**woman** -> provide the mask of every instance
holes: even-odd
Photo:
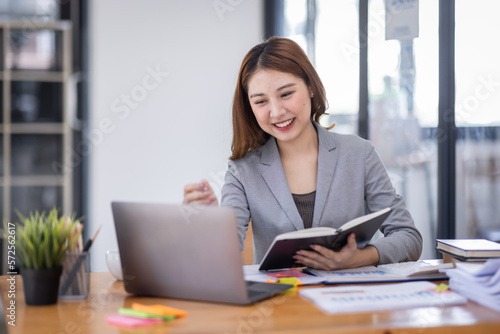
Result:
[[[393,210],[380,229],[385,236],[358,250],[354,234],[349,236],[347,245],[337,252],[318,245],[311,245],[312,250],[299,251],[294,257],[296,263],[319,269],[330,270],[405,261],[417,260],[421,254],[422,239],[401,197],[396,194],[385,169],[371,143],[356,136],[335,134],[319,125],[319,119],[326,111],[326,96],[321,80],[304,52],[295,42],[285,38],[274,37],[252,48],[245,57],[241,66],[233,102],[233,133],[232,152],[222,191],[221,206],[234,208],[237,217],[240,240],[242,247],[250,219],[252,223],[254,239],[254,263],[259,263],[273,240],[278,234],[311,227],[326,226],[337,228],[351,219],[388,207]],[[184,203],[217,204],[217,199],[204,179],[201,183],[186,185],[184,192]]]

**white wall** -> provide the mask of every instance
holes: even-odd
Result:
[[[102,229],[91,250],[92,271],[106,271],[105,250],[118,248],[110,205],[112,200],[182,202],[183,185],[206,178],[217,188],[226,169],[231,139],[231,102],[240,63],[246,52],[262,40],[263,12],[261,1],[227,0],[193,0],[185,1],[163,0],[108,0],[91,2],[89,28],[90,77],[89,178],[89,215],[86,219],[89,236],[102,224]],[[155,79],[150,72],[162,72]]]

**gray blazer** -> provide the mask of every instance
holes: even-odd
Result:
[[[392,212],[380,229],[384,236],[370,243],[378,250],[380,257],[379,264],[415,260],[419,258],[422,248],[422,237],[414,225],[413,219],[405,206],[403,198],[395,192],[384,166],[370,142],[353,135],[344,135],[330,132],[313,122],[317,130],[319,142],[318,167],[318,177],[312,227],[325,226],[337,228],[346,222],[362,215],[388,207],[392,207]],[[265,145],[248,153],[241,159],[229,162],[222,193],[221,206],[234,208],[237,219],[241,249],[243,249],[245,235],[250,219],[252,222],[254,250],[254,263],[259,263],[277,234],[304,229],[302,220],[289,189],[280,158],[275,138],[271,137]]]

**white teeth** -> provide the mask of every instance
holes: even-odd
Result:
[[[274,125],[280,128],[286,127],[287,126],[292,123],[293,119],[291,119],[287,121],[282,123],[277,123]]]

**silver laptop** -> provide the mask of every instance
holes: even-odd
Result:
[[[182,299],[247,305],[276,295],[293,286],[283,284],[250,282],[244,281],[239,243],[234,212],[230,209],[211,206],[180,205],[155,203],[121,202],[111,202],[126,291],[136,295],[153,296]]]

